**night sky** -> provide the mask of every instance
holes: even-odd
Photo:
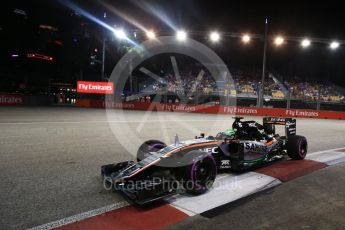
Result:
[[[185,1],[181,0],[169,1],[130,1],[126,0],[88,1],[73,1],[96,15],[102,16],[102,12],[107,11],[111,17],[111,9],[105,8],[108,5],[125,14],[146,26],[161,29],[167,28],[166,24],[146,10],[148,6],[158,10],[166,15],[177,27],[181,27],[187,30],[209,30],[215,28],[221,31],[263,33],[263,21],[266,16],[270,21],[270,32],[273,34],[279,33],[294,36],[304,36],[330,38],[336,38],[340,39],[344,38],[345,8],[340,1],[324,1],[320,2],[316,1],[266,1],[257,1],[242,3],[237,3],[241,1],[210,1],[191,0]]]
[[[345,10],[340,1],[329,1],[325,2],[305,1],[259,1],[238,3],[239,1],[201,1],[194,0],[158,1],[137,1],[119,0],[89,1],[71,1],[96,17],[102,19],[103,13],[107,12],[106,23],[121,26],[125,28],[137,28],[133,24],[123,18],[124,14],[130,21],[134,21],[147,28],[152,28],[158,32],[174,33],[172,27],[185,29],[187,31],[205,31],[205,37],[211,29],[221,32],[228,32],[264,34],[264,20],[267,16],[269,23],[269,35],[276,35],[331,39],[341,41],[345,40]],[[268,51],[268,69],[274,69],[288,75],[298,75],[304,78],[326,79],[331,80],[340,85],[345,85],[344,75],[345,71],[345,43],[336,51],[330,50],[327,44],[314,44],[306,50],[302,50],[297,42],[289,42],[279,49],[269,44]],[[70,31],[73,24],[69,23],[70,18],[65,16],[71,11],[63,1],[15,1],[8,2],[2,9],[0,26],[4,28],[11,26],[11,22],[8,18],[8,13],[14,8],[24,9],[29,16],[40,22],[55,25],[63,30]],[[220,44],[216,46],[205,43],[215,50],[227,64],[252,65],[260,66],[262,58],[262,41],[255,41],[248,47],[244,47],[234,38],[223,38]],[[95,28],[100,27],[89,20]],[[1,44],[2,48],[6,45],[6,40]],[[162,20],[162,16],[166,19],[167,23]],[[203,41],[203,37],[195,39]]]

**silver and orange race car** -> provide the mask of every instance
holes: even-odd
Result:
[[[181,191],[197,195],[205,192],[212,187],[218,173],[222,171],[226,172],[247,170],[256,166],[260,166],[283,158],[287,156],[295,160],[303,160],[307,153],[308,144],[305,137],[296,135],[296,120],[292,118],[270,117],[264,117],[262,125],[254,121],[243,121],[243,117],[235,117],[232,126],[224,132],[220,132],[215,136],[206,136],[202,134],[191,140],[179,141],[177,134],[174,144],[169,145],[157,140],[148,140],[141,145],[137,152],[137,162],[129,161],[105,165],[100,168],[105,188],[122,192],[131,200],[141,205],[161,199]],[[275,125],[283,125],[285,129],[285,135],[276,134]]]

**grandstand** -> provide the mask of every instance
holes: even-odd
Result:
[[[317,101],[319,98],[318,94],[320,89],[320,100],[322,101],[339,102],[344,101],[344,95],[335,87],[331,83],[327,84],[314,83],[301,81],[298,77],[285,77],[285,79],[290,79],[282,82],[276,77],[270,73],[266,79],[265,86],[265,96],[271,99],[287,99],[289,92],[292,99],[301,99],[309,101]],[[166,74],[161,78],[165,81],[157,82],[151,82],[151,84],[143,88],[140,92],[153,93],[160,93],[164,92],[173,93],[178,93],[182,91],[189,93],[211,94],[220,91],[213,77],[207,72],[203,77],[202,81],[198,81],[196,71],[190,70],[189,71],[180,72],[180,79],[176,78],[172,72]],[[238,70],[232,69],[231,73],[234,80],[237,97],[257,97],[261,82],[260,81],[261,76],[259,71],[243,70],[244,69]]]
[[[198,80],[197,76],[200,71],[200,65],[188,65],[188,68],[181,69],[179,78],[175,77],[172,70],[165,72],[159,77],[163,80],[159,82],[152,79],[145,81],[145,86],[139,90],[139,95],[151,95],[151,99],[156,95],[166,95],[166,99],[162,99],[162,101],[170,102],[181,101],[180,97],[188,96],[188,100],[185,103],[197,104],[202,102],[205,103],[219,103],[223,97],[230,95],[237,97],[237,104],[245,106],[256,106],[261,83],[261,68],[229,68],[234,82],[234,87],[231,91],[227,84],[223,82],[224,88],[220,86],[206,69],[203,69],[204,73],[202,80]],[[321,109],[342,110],[345,108],[345,98],[341,88],[335,87],[332,83],[303,81],[302,78],[294,76],[284,76],[274,71],[268,73],[266,77],[264,90],[265,106],[285,108],[289,105],[296,108],[317,109],[321,102]]]

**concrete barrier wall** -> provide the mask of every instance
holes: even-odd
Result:
[[[345,119],[345,112],[327,111],[319,110],[297,109],[266,108],[246,107],[225,106],[215,105],[211,106],[205,105],[193,105],[173,104],[169,104],[137,102],[132,102],[106,103],[100,100],[78,99],[75,105],[79,107],[110,108],[116,109],[139,110],[166,111],[177,112],[193,112],[198,113],[221,114],[243,115],[254,116],[267,116],[290,117],[310,118],[329,119]]]
[[[16,94],[0,94],[0,106],[13,106],[24,105],[25,101],[23,100],[25,100],[24,96]]]
[[[0,93],[0,106],[41,106],[50,105],[52,102],[52,98],[48,96],[41,95],[41,96],[30,95],[12,94],[6,94]]]

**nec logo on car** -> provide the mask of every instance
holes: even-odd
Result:
[[[205,152],[210,153],[218,153],[218,147],[210,147],[208,148],[201,149],[199,150]]]
[[[261,145],[254,143],[248,142],[246,143],[245,144],[245,150],[248,152],[267,152],[268,150],[267,151],[267,146],[263,145]]]

